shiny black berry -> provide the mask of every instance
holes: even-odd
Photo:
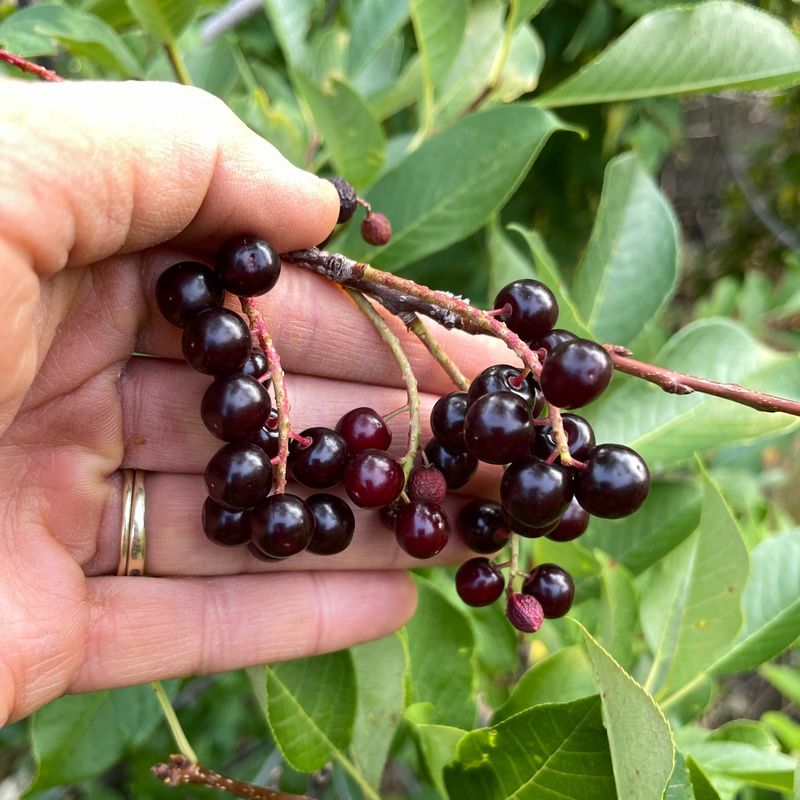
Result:
[[[505,580],[499,568],[491,561],[482,557],[478,557],[469,560],[460,566],[456,574],[455,581],[457,593],[463,602],[470,606],[477,607],[487,606],[496,601],[501,595],[505,586]]]
[[[456,490],[464,486],[473,476],[477,470],[478,460],[475,456],[467,452],[452,452],[448,450],[436,439],[431,439],[424,448],[425,454],[429,462],[439,469],[445,478],[448,490]]]
[[[509,284],[499,291],[495,299],[494,308],[501,309],[506,305],[510,305],[511,313],[500,317],[511,330],[527,342],[531,342],[543,336],[551,330],[557,320],[559,311],[557,301],[551,290],[541,282],[531,279],[520,279]]]
[[[573,480],[570,472],[559,464],[548,464],[534,456],[528,456],[512,463],[506,470],[501,481],[501,498],[503,507],[514,519],[527,526],[542,528],[556,521],[566,510],[573,496]]]
[[[564,616],[571,608],[574,598],[574,583],[572,577],[567,571],[552,563],[545,563],[534,568],[526,577],[523,583],[522,592],[536,598],[540,602],[545,618],[558,618]]]
[[[156,284],[156,298],[159,309],[164,317],[171,323],[179,327],[185,327],[194,316],[203,311],[221,306],[224,298],[224,289],[218,275],[210,268],[203,264],[187,261],[173,265],[162,273]]]
[[[307,548],[312,538],[315,524],[313,515],[301,498],[290,494],[275,494],[264,499],[253,508],[249,515],[250,530],[252,541],[260,551],[275,558],[284,558],[302,551]]]
[[[432,431],[435,437],[451,452],[465,451],[466,447],[464,440],[464,423],[468,405],[467,392],[453,392],[442,397],[435,403],[431,412],[430,421]]]
[[[595,437],[594,432],[586,419],[579,415],[564,413],[562,417],[563,426],[567,439],[570,455],[578,461],[585,461],[595,444]],[[537,429],[534,439],[532,453],[546,460],[556,448],[556,444],[551,425],[547,425]]]
[[[639,454],[630,448],[614,444],[603,444],[596,447],[586,460],[587,468],[579,473],[576,480],[575,495],[582,507],[595,516],[607,518],[619,518],[634,513],[642,504],[649,493],[650,481],[649,471],[646,464]]]
[[[280,275],[281,263],[277,251],[265,240],[252,236],[237,236],[227,241],[217,255],[216,268],[226,289],[232,293],[242,297],[251,297],[264,294],[274,287]]]
[[[571,409],[578,408],[591,402],[603,392],[610,382],[613,370],[611,358],[602,346],[592,341],[581,339],[575,339],[561,343],[550,352],[545,360],[540,377],[542,390],[547,401],[560,408]]]
[[[464,437],[468,452],[483,462],[493,464],[506,464],[530,452],[534,429],[529,406],[520,396],[509,392],[495,392],[481,396],[470,406],[465,419]]]
[[[305,502],[314,517],[315,527],[308,550],[318,555],[331,555],[341,552],[347,548],[352,540],[355,524],[354,514],[348,504],[337,496],[325,493],[318,493],[306,498]]]
[[[269,367],[266,355],[261,347],[253,347],[248,357],[241,368],[241,372],[258,380],[268,373]]]
[[[589,513],[581,507],[576,498],[573,499],[554,529],[546,535],[550,540],[562,542],[571,541],[578,538],[587,530],[590,518]]]
[[[248,543],[250,535],[246,517],[247,511],[243,510],[232,510],[224,507],[208,497],[202,508],[202,527],[208,539],[216,544],[226,546],[234,546]]]
[[[496,392],[510,392],[518,395],[524,399],[531,409],[532,416],[537,418],[544,406],[544,397],[536,380],[530,374],[520,381],[521,368],[505,364],[497,364],[486,368],[474,379],[470,385],[468,393],[468,405],[472,404],[483,395]]]
[[[217,377],[204,394],[201,405],[201,418],[210,432],[219,438],[228,441],[248,440],[255,435],[267,420],[271,405],[270,398],[265,388],[255,379],[238,372]]]
[[[559,525],[560,518],[544,526],[525,525],[511,516],[504,508],[502,513],[504,522],[508,530],[525,538],[539,538],[547,536],[550,533]]]
[[[307,444],[296,441],[291,442],[288,465],[295,480],[304,485],[314,488],[329,488],[342,481],[350,456],[347,444],[344,438],[331,429],[323,427],[314,427],[302,431],[301,436],[311,442]]]
[[[266,454],[259,448],[253,445],[236,443],[224,446],[210,459],[205,472],[205,479],[210,497],[219,504],[236,510],[252,507],[270,491],[273,478],[272,467]]]
[[[568,330],[555,328],[542,337],[531,343],[531,348],[536,351],[539,350],[544,350],[548,353],[561,343],[579,338],[575,334]]]
[[[266,423],[248,440],[253,444],[261,448],[271,459],[277,457],[279,445],[279,434],[277,426],[277,411],[272,408]]]
[[[502,509],[500,505],[492,501],[476,499],[468,503],[460,510],[456,520],[456,529],[463,540],[470,549],[476,552],[485,554],[494,553],[505,545],[511,534],[503,518]]]
[[[247,326],[240,316],[230,310],[222,308],[214,308],[201,312],[192,318],[183,331],[182,344],[183,353],[186,360],[194,369],[207,374],[222,374],[239,370],[249,355],[251,347],[251,335]]]

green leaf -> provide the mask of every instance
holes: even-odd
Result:
[[[652,568],[652,580],[643,592],[641,615],[646,637],[654,650],[654,660],[646,686],[662,697],[683,687],[709,667],[728,647],[738,633],[742,620],[739,602],[749,569],[748,554],[736,521],[719,489],[701,465],[703,484],[703,506],[699,525],[696,531],[668,556]]]
[[[508,229],[517,233],[525,239],[534,260],[537,276],[549,287],[556,297],[559,307],[558,327],[569,330],[579,336],[586,338],[595,338],[586,325],[555,260],[543,239],[538,232],[526,229],[518,224],[511,224]]]
[[[145,30],[160,41],[171,44],[176,42],[177,38],[193,19],[200,5],[199,0],[125,0],[131,12]]]
[[[580,623],[576,623],[581,629],[599,688],[602,701],[604,723],[606,728],[618,794],[628,800],[661,800],[674,766],[674,746],[669,724],[653,699],[590,634]]]
[[[408,703],[432,703],[437,713],[428,721],[468,729],[473,726],[476,711],[473,697],[474,671],[473,659],[474,637],[470,624],[464,613],[453,605],[427,581],[421,579],[417,581],[419,598],[416,613],[404,629],[407,661],[407,684],[409,688]]]
[[[37,774],[31,790],[38,791],[59,785],[68,784],[102,774],[123,756],[127,747],[144,742],[162,719],[156,699],[149,685],[87,694],[65,696],[54,701],[34,713],[31,723],[31,741],[37,765]]]
[[[545,703],[564,702],[575,700],[595,694],[597,687],[590,664],[583,647],[576,645],[560,649],[532,666],[519,680],[507,702],[495,714],[493,720],[495,724],[528,709]]]
[[[602,723],[599,698],[595,696],[564,704],[548,704],[529,709],[493,726],[468,733],[458,744],[456,762],[445,768],[445,781],[450,797],[464,800],[613,800],[617,798],[607,740]]]
[[[351,75],[357,75],[372,59],[395,33],[407,23],[409,16],[409,0],[360,0],[353,8],[350,19],[349,71]]]
[[[640,452],[652,470],[661,470],[691,461],[694,452],[702,453],[720,445],[754,440],[792,429],[798,425],[797,418],[781,413],[766,414],[729,401],[696,393],[682,396],[669,395],[657,387],[637,378],[617,378],[619,386],[599,399],[586,412],[600,440],[626,444]],[[744,328],[729,320],[714,319],[695,322],[685,327],[671,339],[654,360],[659,366],[724,382],[733,382],[782,396],[800,398],[800,359],[796,355],[782,357],[758,344]]]
[[[671,295],[677,279],[679,250],[678,226],[669,204],[635,155],[622,155],[609,162],[606,171],[601,201],[590,240],[577,272],[573,292],[581,317],[599,340],[627,344],[635,338]]]
[[[357,681],[358,699],[351,746],[354,761],[370,785],[378,787],[392,740],[401,718],[404,707],[404,685],[405,659],[402,644],[397,636],[393,635],[377,641],[353,647],[350,651],[353,659]]]
[[[502,206],[515,190],[549,137],[561,125],[556,118],[531,107],[510,105],[467,116],[449,129],[431,138],[410,154],[394,169],[384,175],[368,193],[368,200],[391,220],[394,232],[391,242],[382,248],[373,248],[361,241],[357,226],[348,231],[341,250],[357,260],[372,262],[384,268],[401,267],[462,239],[485,224],[486,220]]]
[[[329,155],[337,172],[358,188],[365,186],[373,179],[382,166],[385,153],[385,143],[382,130],[362,98],[344,82],[332,79],[322,87],[317,87],[299,72],[294,75],[295,82],[311,110],[318,128],[321,133]]]
[[[780,665],[770,664],[764,664],[759,671],[778,691],[792,702],[796,704],[800,705],[800,675],[795,668]]]
[[[691,92],[707,92],[736,88],[774,88],[792,86],[800,80],[800,41],[780,20],[761,11],[730,0],[711,0],[692,7],[680,7],[661,10],[643,17],[602,53],[576,74],[544,95],[539,102],[544,107],[569,106]]]
[[[774,735],[778,737],[785,749],[789,751],[800,751],[800,725],[786,714],[778,711],[768,711],[763,714],[761,718],[762,721]]]
[[[675,764],[666,789],[663,800],[696,800],[693,790],[690,775],[685,763],[682,755],[676,751],[675,754]]]
[[[298,771],[309,772],[318,769],[338,755],[349,745],[353,731],[356,706],[356,682],[352,656],[348,650],[274,665],[266,667],[266,686],[267,720],[274,739],[289,764]]]
[[[633,662],[633,642],[637,627],[639,600],[631,575],[623,566],[599,552],[595,554],[602,566],[599,577],[600,585],[600,602],[597,635],[598,640],[604,648],[623,668],[628,669]]]
[[[487,228],[487,247],[489,254],[489,282],[487,302],[488,308],[492,305],[495,297],[499,290],[514,280],[537,277],[536,273],[527,258],[523,256],[517,248],[510,240],[501,226],[499,216],[493,216]]]
[[[586,533],[581,540],[586,546],[599,548],[637,575],[665,556],[696,529],[700,518],[701,491],[697,481],[654,481],[645,505],[635,514],[619,520],[593,518]],[[606,435],[598,431],[600,438],[605,439]]]
[[[778,654],[791,645],[800,634],[800,530],[793,530],[761,542],[751,553],[751,574],[743,595],[744,626],[731,650],[714,665],[714,673],[721,674],[752,669]]]
[[[511,26],[515,28],[524,22],[537,15],[547,4],[549,0],[520,0],[511,6],[510,12],[513,16],[510,22]]]
[[[720,796],[703,771],[690,756],[686,761],[691,779],[695,800],[720,800]]]
[[[56,55],[61,44],[76,55],[83,55],[103,66],[127,77],[141,75],[141,66],[118,34],[106,23],[95,15],[69,7],[52,5],[38,5],[25,8],[13,14],[0,23],[0,46],[23,57]]]
[[[296,66],[303,64],[306,57],[307,49],[306,39],[311,23],[311,16],[316,0],[262,0],[271,25],[288,65]]]
[[[407,711],[406,718],[416,733],[422,755],[429,775],[442,797],[447,798],[447,791],[445,786],[443,773],[445,766],[455,760],[458,743],[467,732],[461,729],[442,725],[428,724],[426,720],[432,717],[435,713],[433,707],[428,703],[412,705]]]
[[[463,37],[467,14],[467,0],[411,0],[411,17],[414,27],[418,50],[422,58],[426,89],[432,95],[446,75],[456,56]]]

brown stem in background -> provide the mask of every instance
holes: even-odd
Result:
[[[0,48],[0,62],[4,62],[16,67],[21,70],[36,75],[45,80],[57,82],[64,81],[64,79],[53,71],[43,67],[6,50]]]
[[[169,763],[160,763],[151,768],[155,777],[169,786],[174,787],[190,784],[199,785],[219,789],[235,796],[252,800],[310,800],[306,795],[300,796],[269,789],[250,783],[226,777],[218,773],[204,768],[181,755],[171,755]]]

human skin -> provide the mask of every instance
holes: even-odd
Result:
[[[196,89],[161,83],[53,83],[0,80],[0,277],[0,654],[0,724],[23,717],[56,696],[171,677],[220,671],[334,650],[391,633],[412,615],[416,592],[404,569],[419,563],[402,552],[373,512],[357,512],[356,538],[349,550],[332,558],[301,554],[277,566],[256,560],[243,548],[220,548],[206,540],[199,525],[205,464],[220,444],[204,429],[199,417],[200,398],[209,381],[180,360],[180,331],[161,319],[153,301],[155,280],[169,264],[190,257],[212,263],[214,250],[228,237],[243,232],[264,236],[282,252],[322,242],[336,223],[339,200],[331,184],[292,166],[269,144],[245,127],[218,99]],[[352,406],[371,405],[384,414],[406,402],[397,367],[378,335],[342,292],[319,277],[285,265],[277,288],[258,300],[285,364],[295,431],[313,425],[331,425]],[[147,577],[115,577],[120,539],[120,468],[147,469]],[[468,376],[507,356],[498,342],[437,330],[436,335]],[[418,341],[403,337],[420,383],[424,418],[438,395],[453,389]],[[469,555],[454,539],[432,563],[458,563]],[[472,494],[487,494],[497,474],[488,467],[467,487]],[[399,449],[405,444],[403,416],[392,421]]]

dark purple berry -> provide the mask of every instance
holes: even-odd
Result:
[[[502,514],[506,528],[510,531],[526,538],[540,538],[546,536],[558,526],[560,519],[555,520],[555,521],[544,526],[536,526],[526,525],[513,518],[504,508]]]
[[[266,454],[259,448],[253,445],[236,443],[223,446],[209,461],[205,473],[205,479],[210,497],[218,503],[233,509],[243,509],[252,507],[270,491],[273,478],[272,467]]]
[[[352,540],[355,524],[355,519],[352,511],[347,503],[337,496],[325,493],[318,493],[306,498],[305,502],[314,517],[315,525],[314,532],[307,550],[320,555],[331,555],[341,552],[347,548]]]
[[[224,289],[218,276],[212,269],[203,264],[187,261],[171,266],[161,274],[156,285],[156,298],[159,309],[164,317],[171,323],[179,327],[185,327],[194,316],[203,311],[221,306],[224,298]]]
[[[233,373],[218,377],[207,389],[201,402],[201,418],[210,432],[219,438],[228,441],[248,440],[256,434],[266,421],[270,411],[271,404],[269,395],[264,387],[255,379],[240,373]]]
[[[340,208],[337,223],[342,224],[350,220],[357,209],[357,195],[356,191],[352,185],[341,177],[327,178],[335,187],[339,196]]]
[[[588,526],[590,516],[588,512],[580,506],[576,498],[574,497],[564,514],[554,529],[547,534],[548,538],[554,541],[563,542],[571,541],[581,536],[586,530]]]
[[[460,452],[466,449],[464,438],[464,423],[468,405],[467,392],[454,392],[440,398],[435,404],[431,412],[430,421],[432,431],[435,437],[451,452]]]
[[[373,409],[366,407],[361,407],[350,410],[337,421],[335,429],[346,440],[352,455],[367,449],[388,450],[392,440],[392,434],[382,417]]]
[[[291,441],[288,465],[295,480],[304,485],[314,488],[329,488],[342,481],[350,456],[347,444],[343,437],[326,427],[315,427],[304,430],[300,435],[312,441],[307,445],[297,441]]]
[[[534,568],[526,577],[523,583],[522,592],[536,598],[540,604],[546,618],[558,618],[564,616],[571,608],[574,598],[574,583],[570,574],[559,566],[551,563],[545,563]]]
[[[505,580],[499,568],[491,561],[482,557],[469,559],[459,567],[455,577],[456,590],[462,601],[469,606],[478,607],[489,605],[497,600],[501,595],[505,586]]]
[[[562,343],[553,349],[545,360],[540,379],[542,390],[547,402],[560,408],[571,409],[582,407],[600,396],[610,382],[613,370],[611,358],[602,346],[592,341],[581,339],[574,339]]]
[[[510,532],[504,521],[501,506],[495,502],[477,499],[470,502],[463,506],[458,515],[456,522],[456,529],[467,546],[475,552],[488,554],[493,553],[500,549],[507,543]]]
[[[567,439],[570,455],[578,461],[585,461],[595,444],[595,436],[593,430],[587,421],[579,415],[564,413],[562,417],[563,426]],[[538,428],[534,437],[532,453],[546,460],[556,449],[556,444],[551,425]]]
[[[250,439],[250,443],[260,447],[271,459],[277,457],[279,446],[279,432],[277,426],[277,411],[273,408],[270,413],[266,424],[259,429]]]
[[[498,392],[511,392],[518,395],[524,399],[530,407],[532,416],[537,418],[544,406],[544,397],[536,380],[530,374],[520,381],[521,368],[505,364],[496,364],[485,369],[471,382],[468,394],[468,405],[472,404],[480,397],[487,394]]]
[[[399,499],[392,503],[379,509],[379,517],[384,527],[390,532],[394,532],[397,513],[404,503]]]
[[[620,518],[634,513],[642,504],[649,493],[650,479],[648,468],[641,456],[633,450],[622,445],[610,444],[603,444],[598,446],[591,452],[586,460],[586,469],[579,473],[576,481],[575,494],[581,506],[595,516],[607,518]]]
[[[567,469],[557,464],[548,464],[532,455],[513,462],[506,470],[501,481],[501,499],[503,507],[511,517],[524,525],[539,528],[545,527],[559,519],[568,507],[573,495],[573,477]]]
[[[385,215],[375,212],[370,212],[363,220],[360,227],[362,237],[364,241],[375,246],[382,246],[387,244],[390,240],[392,236],[392,227],[390,221]]]
[[[252,236],[237,236],[227,241],[219,251],[216,261],[216,267],[226,289],[232,293],[241,297],[251,297],[265,294],[274,287],[280,275],[281,267],[280,257],[275,249],[265,240]]]
[[[388,505],[398,498],[404,487],[405,475],[399,462],[384,451],[369,449],[356,454],[348,464],[345,475],[345,489],[351,500],[360,507],[377,508]]]
[[[531,342],[547,334],[554,327],[559,311],[557,301],[551,290],[541,282],[531,279],[521,279],[512,282],[499,291],[495,299],[494,309],[502,309],[507,303],[511,308],[511,313],[500,317],[511,330],[527,342]]]
[[[250,531],[253,543],[265,554],[277,558],[284,558],[302,551],[308,547],[314,532],[314,516],[301,498],[290,494],[276,494],[262,499],[249,514]]]
[[[439,469],[445,478],[448,489],[452,491],[463,487],[475,474],[478,464],[478,459],[470,453],[464,452],[455,453],[448,450],[436,439],[431,439],[425,447],[425,454],[429,462]]]
[[[248,541],[247,548],[251,555],[261,561],[268,562],[276,562],[281,561],[284,559],[268,555],[260,550],[252,541]]]
[[[423,559],[431,558],[440,552],[448,542],[450,534],[449,520],[441,507],[433,503],[416,503],[412,502],[403,506],[398,510],[395,521],[395,535],[398,543],[402,549],[414,558]]]
[[[182,340],[183,353],[186,360],[194,369],[207,374],[222,374],[239,370],[248,356],[251,348],[251,335],[247,326],[240,316],[230,310],[222,308],[214,308],[202,312],[193,317],[184,329]]]
[[[220,505],[211,498],[207,498],[202,508],[202,527],[208,539],[216,544],[226,546],[233,546],[247,543],[250,538],[246,517],[247,512],[243,510],[232,510]]]
[[[561,343],[579,338],[573,333],[564,329],[553,329],[545,335],[531,344],[531,348],[535,351],[544,350],[548,353]]]
[[[253,347],[248,357],[241,368],[241,372],[258,380],[268,373],[269,367],[266,355],[261,347]]]
[[[466,416],[464,433],[467,450],[481,461],[492,464],[506,464],[529,453],[534,430],[529,407],[522,398],[509,392],[496,392],[479,397],[470,407]]]

